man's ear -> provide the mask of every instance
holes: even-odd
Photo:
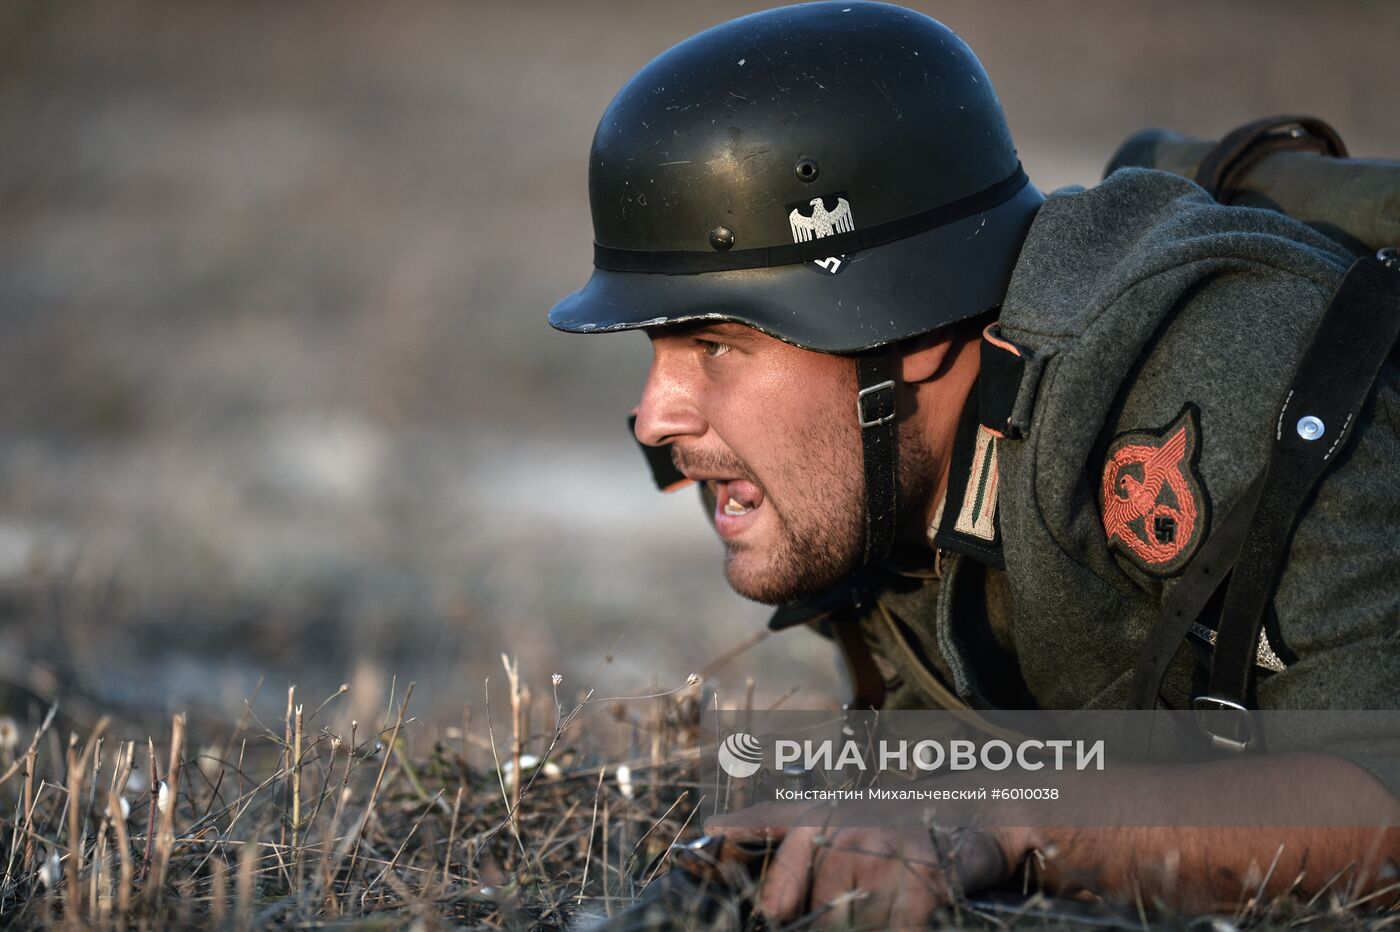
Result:
[[[955,341],[954,328],[947,327],[906,341],[901,348],[901,379],[906,384],[915,384],[936,379],[953,360],[951,352]]]

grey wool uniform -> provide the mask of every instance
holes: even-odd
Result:
[[[1166,604],[1218,589],[1196,580],[1247,527],[1225,603],[1249,624],[1224,630],[1210,698],[1270,708],[1394,708],[1400,705],[1400,559],[1391,540],[1400,512],[1393,465],[1400,457],[1395,362],[1388,363],[1364,408],[1354,401],[1378,362],[1355,367],[1356,378],[1311,379],[1297,398],[1337,421],[1279,441],[1281,399],[1297,371],[1334,373],[1340,334],[1385,328],[1392,267],[1377,258],[1355,265],[1342,246],[1276,211],[1224,207],[1181,176],[1124,168],[1090,191],[1044,197],[1025,174],[990,78],[965,43],[941,22],[889,4],[846,0],[785,6],[716,25],[657,56],[620,90],[600,119],[588,160],[594,268],[586,284],[550,309],[550,325],[574,333],[659,330],[728,320],[808,350],[852,359],[865,509],[857,572],[832,591],[779,610],[770,627],[806,623],[838,639],[850,660],[859,706],[1102,709],[1149,706],[1164,663],[1162,703],[1180,709],[1194,698],[1213,631],[1200,627],[1174,655],[1175,626],[1153,626]],[[999,310],[1000,323],[986,332],[978,388],[957,432],[949,490],[930,548],[900,552],[898,348],[904,341]],[[1266,120],[1263,137],[1230,135],[1201,162],[1204,178],[1234,185],[1241,156],[1259,142],[1296,150],[1311,132],[1335,155],[1343,148],[1334,131],[1314,119]],[[1252,625],[1268,595],[1261,571],[1289,530],[1277,526],[1306,489],[1316,494],[1295,534],[1252,673]],[[662,489],[684,484],[665,447],[665,430],[642,410],[635,428]],[[1340,282],[1348,283],[1340,314],[1325,313]],[[1334,458],[1316,451],[1349,436]],[[1326,340],[1312,341],[1317,321],[1327,320]],[[1155,661],[1133,675],[1142,653]]]
[[[1091,190],[1051,195],[1027,234],[994,335],[1027,360],[1010,419],[1019,437],[993,435],[968,411],[954,449],[949,492],[933,535],[937,559],[895,558],[867,576],[859,627],[886,685],[884,708],[1123,708],[1141,645],[1184,566],[1264,466],[1279,423],[1279,407],[1307,338],[1352,259],[1335,242],[1278,213],[1220,206],[1195,184],[1170,174],[1132,169],[1119,171]],[[1259,647],[1255,702],[1259,709],[1397,709],[1400,702],[1400,373],[1392,354],[1372,391],[1347,446],[1341,448],[1297,526]],[[1198,625],[1179,652],[1160,694],[1166,707],[1188,708],[1215,633]],[[1369,758],[1366,737],[1357,735],[1355,758],[1400,792],[1394,765]],[[1273,736],[1270,747],[1287,747],[1287,736]]]

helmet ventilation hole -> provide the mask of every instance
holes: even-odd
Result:
[[[815,181],[819,173],[819,165],[812,159],[805,158],[798,161],[795,166],[795,174],[800,181],[808,183]]]

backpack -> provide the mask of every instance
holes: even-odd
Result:
[[[1400,161],[1349,158],[1339,134],[1323,120],[1305,116],[1272,116],[1247,123],[1217,141],[1198,140],[1166,129],[1147,129],[1131,135],[1109,161],[1104,176],[1127,166],[1167,171],[1194,180],[1222,204],[1277,210],[1305,223],[1359,255],[1400,247]]]

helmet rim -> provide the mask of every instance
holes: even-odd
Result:
[[[762,268],[675,275],[595,268],[586,285],[557,302],[547,315],[551,327],[569,333],[603,333],[673,327],[708,321],[737,322],[801,348],[827,353],[851,354],[898,342],[991,310],[1001,304],[1023,241],[1044,195],[1029,182],[1010,199],[986,211],[886,244],[846,255],[842,267],[835,275],[811,262]]]

